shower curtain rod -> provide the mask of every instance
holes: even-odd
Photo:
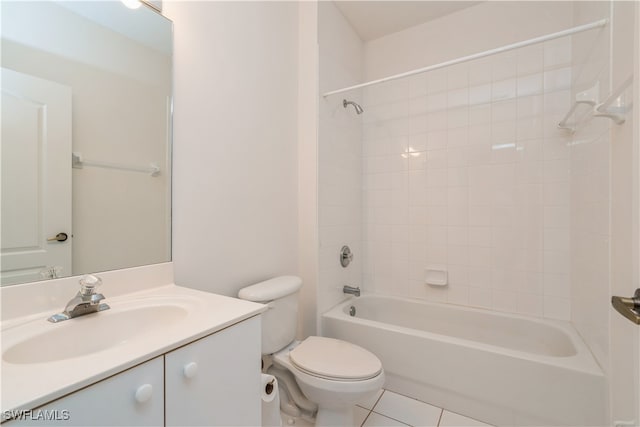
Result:
[[[436,64],[410,71],[401,73],[383,78],[324,93],[323,97],[345,92],[355,89],[366,87],[376,84],[411,76],[465,62],[508,51],[519,48],[566,36],[605,26],[610,21],[607,19],[603,19],[591,23],[585,24],[542,36],[537,37],[477,53]]]

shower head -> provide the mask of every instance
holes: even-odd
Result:
[[[352,101],[348,101],[345,99],[343,99],[343,107],[346,108],[350,104],[354,106],[355,110],[358,115],[363,113],[364,110],[363,109],[360,105]]]

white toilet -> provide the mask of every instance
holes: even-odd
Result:
[[[262,316],[262,355],[272,355],[274,364],[292,373],[300,389],[309,400],[316,403],[318,407],[316,426],[348,426],[353,424],[353,408],[356,403],[373,395],[383,386],[385,377],[381,362],[375,355],[363,348],[347,342],[330,338],[311,336],[301,342],[294,341],[296,335],[298,310],[298,292],[302,285],[301,278],[294,276],[281,276],[241,289],[238,295],[241,299],[267,304],[269,308]]]

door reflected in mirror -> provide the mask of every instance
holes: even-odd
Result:
[[[1,118],[1,239],[0,281],[4,285],[145,265],[169,261],[171,250],[171,159],[172,23],[147,5],[131,10],[120,1],[43,1],[39,2],[1,1],[1,52],[2,113]]]

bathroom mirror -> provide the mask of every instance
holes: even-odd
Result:
[[[146,4],[134,4],[132,10],[119,1],[1,1],[2,130],[1,141],[1,239],[0,281],[4,285],[152,264],[169,261],[171,252],[171,193],[172,23]]]

